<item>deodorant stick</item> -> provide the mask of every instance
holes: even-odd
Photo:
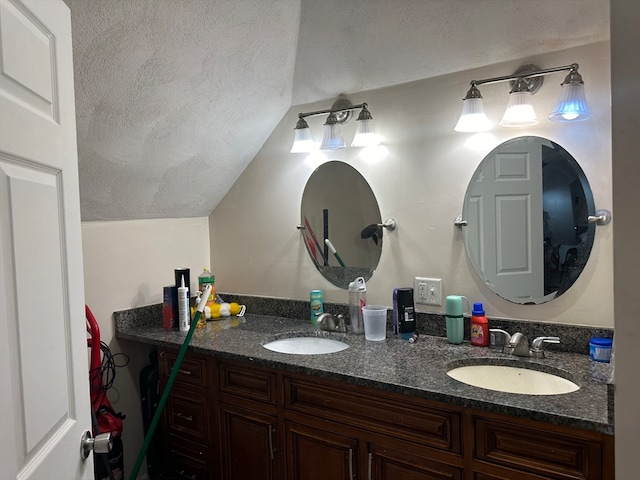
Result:
[[[413,288],[395,288],[393,295],[393,310],[394,332],[402,338],[407,340],[411,339],[416,330],[415,314],[413,292]]]

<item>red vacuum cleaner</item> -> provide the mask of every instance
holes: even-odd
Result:
[[[87,330],[89,337],[87,343],[90,350],[90,394],[92,410],[93,430],[94,437],[99,434],[111,432],[113,441],[112,450],[107,454],[94,454],[94,472],[95,480],[124,480],[124,471],[123,448],[121,436],[123,428],[122,421],[125,417],[120,413],[116,413],[112,407],[107,396],[107,391],[113,378],[105,385],[104,379],[105,367],[105,362],[110,363],[114,368],[113,358],[107,345],[101,342],[99,326],[89,307],[85,305]]]

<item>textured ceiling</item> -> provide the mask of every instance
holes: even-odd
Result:
[[[609,38],[609,0],[314,0],[65,0],[72,12],[81,207],[83,220],[107,220],[206,216],[215,208],[291,106],[348,93],[382,87],[602,40]]]

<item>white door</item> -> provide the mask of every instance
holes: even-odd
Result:
[[[62,0],[0,0],[0,274],[0,371],[2,382],[0,390],[0,478],[27,480],[69,480],[93,478],[92,454],[85,462],[81,457],[81,437],[91,426],[84,300],[71,37],[70,12]]]
[[[484,161],[482,171],[474,185],[469,200],[469,208],[466,215],[468,223],[465,240],[484,275],[484,281],[502,296],[517,303],[524,303],[544,296],[542,185],[542,149],[537,139],[528,146],[519,143],[510,147],[501,147],[500,152]]]

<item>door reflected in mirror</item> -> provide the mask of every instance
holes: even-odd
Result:
[[[383,241],[383,231],[380,211],[374,194],[369,185],[359,172],[348,164],[338,161],[330,161],[321,165],[312,173],[304,189],[301,208],[301,236],[311,260],[323,276],[334,285],[346,289],[351,281],[361,276],[367,281],[371,278],[379,262]],[[327,238],[331,245],[324,243]],[[335,255],[330,247],[335,248]]]
[[[537,304],[549,301],[564,293],[576,280],[586,264],[594,242],[595,226],[586,219],[595,210],[593,196],[585,175],[575,159],[561,146],[547,139],[531,136],[512,139],[498,146],[484,158],[471,179],[464,199],[463,218],[468,224],[463,228],[465,247],[469,258],[476,272],[487,286],[499,296],[518,304]]]

